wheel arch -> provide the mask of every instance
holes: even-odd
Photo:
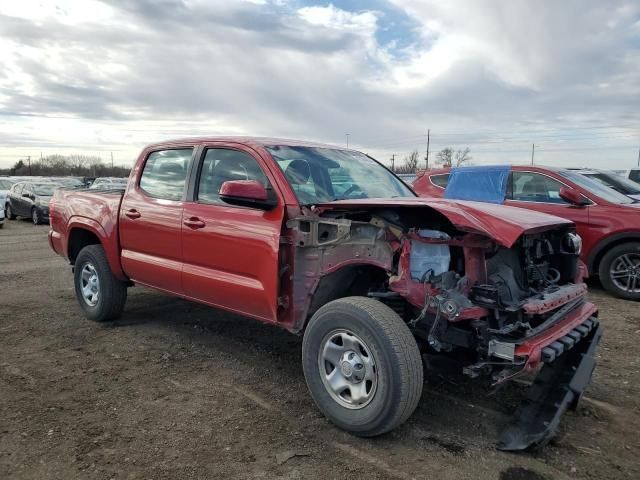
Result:
[[[83,217],[73,217],[68,224],[68,236],[66,252],[70,263],[74,264],[78,254],[85,246],[98,244],[103,247],[112,273],[120,280],[128,280],[122,269],[120,263],[119,243],[117,241],[117,236],[108,236],[100,224],[95,220]]]
[[[590,274],[594,275],[598,275],[599,266],[602,259],[608,250],[624,243],[635,243],[640,242],[640,231],[631,231],[629,232],[624,232],[608,236],[600,241],[590,253],[587,259],[587,264]]]
[[[371,288],[382,284],[388,279],[387,269],[381,264],[375,261],[367,262],[347,262],[331,269],[319,278],[308,299],[306,307],[299,319],[295,331],[303,331],[309,320],[320,307],[331,301],[346,297],[357,296],[367,296]]]

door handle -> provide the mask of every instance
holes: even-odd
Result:
[[[141,216],[140,212],[135,209],[130,209],[125,212],[125,214],[126,216],[131,219],[136,219],[141,217]]]
[[[191,217],[183,221],[184,225],[188,227],[193,229],[197,229],[204,228],[205,226],[205,222],[204,222],[197,217]]]

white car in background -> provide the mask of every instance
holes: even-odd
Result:
[[[15,182],[10,179],[6,178],[0,178],[0,229],[4,223],[6,217],[5,212],[6,207],[7,203],[7,196],[10,188]]]
[[[615,173],[636,182],[640,183],[640,167],[636,168],[635,168],[624,170],[611,170]]]
[[[110,177],[99,177],[91,184],[90,189],[123,189],[127,186],[128,178]]]

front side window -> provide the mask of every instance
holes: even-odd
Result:
[[[221,204],[225,202],[220,199],[219,191],[222,185],[225,181],[244,180],[255,180],[261,183],[265,188],[269,189],[270,185],[266,176],[254,158],[250,154],[235,150],[220,148],[212,148],[207,150],[200,173],[198,185],[197,200],[204,203]]]
[[[514,171],[512,172],[510,194],[511,200],[532,202],[566,204],[566,202],[560,196],[560,190],[564,185],[558,181],[547,176],[538,173]]]
[[[16,196],[21,194],[23,189],[24,185],[23,183],[17,183],[19,184],[15,184],[12,188],[12,193]]]
[[[629,174],[629,179],[636,182],[640,182],[640,170],[631,170]]]
[[[189,163],[192,155],[193,148],[157,151],[150,154],[145,164],[140,180],[140,188],[153,197],[162,199],[173,200],[181,200],[184,192]]]
[[[305,205],[349,199],[415,197],[415,195],[407,185],[376,161],[361,153],[354,151],[317,147],[281,146],[271,146],[267,149],[283,172],[301,204]]]

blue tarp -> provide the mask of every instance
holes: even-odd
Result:
[[[510,170],[509,164],[504,166],[485,166],[453,168],[446,188],[444,194],[444,198],[451,199],[468,200],[500,204],[504,203]]]

